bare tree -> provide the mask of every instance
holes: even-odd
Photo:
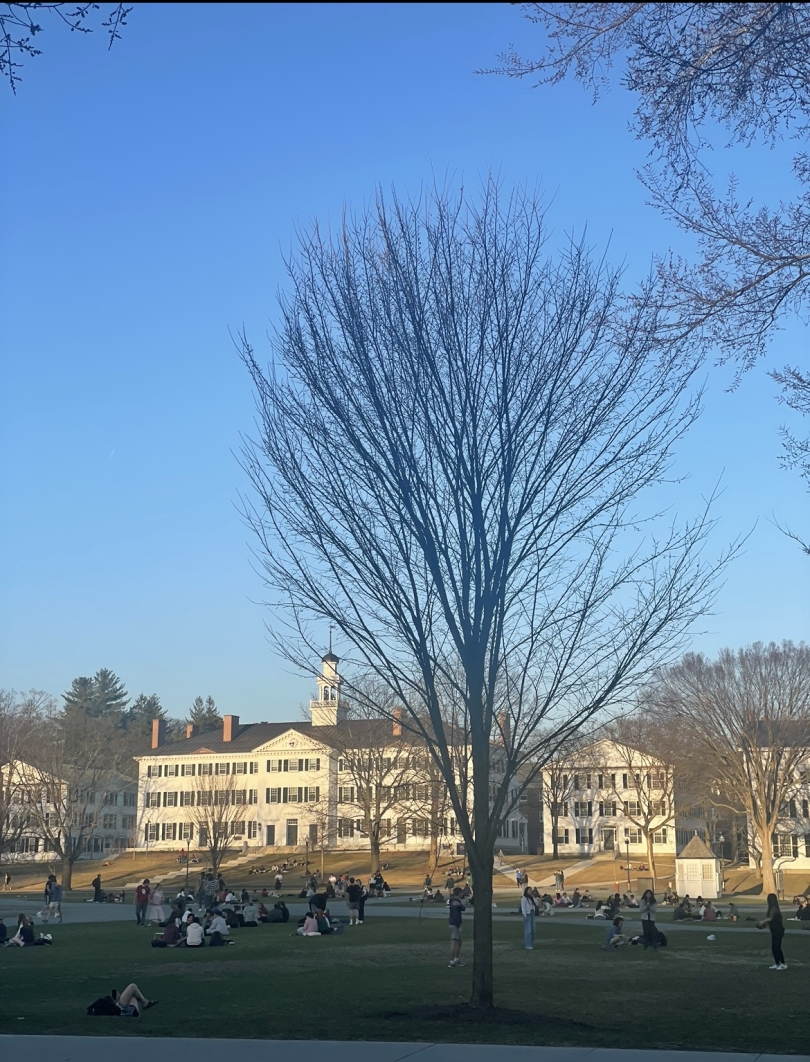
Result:
[[[792,201],[761,205],[740,195],[738,181],[731,179],[726,190],[718,187],[707,167],[707,155],[725,133],[731,143],[772,148],[783,136],[805,141],[810,111],[806,86],[810,77],[810,7],[799,3],[628,3],[525,3],[522,13],[545,30],[545,54],[533,61],[512,53],[502,56],[502,72],[551,84],[572,75],[597,94],[609,85],[613,63],[623,66],[622,86],[634,93],[635,134],[652,142],[654,158],[642,175],[656,206],[677,225],[698,238],[699,256],[695,263],[665,257],[658,265],[678,303],[678,328],[700,328],[744,370],[764,351],[769,334],[789,315],[806,313],[810,289],[810,159],[802,146],[794,157],[791,176],[799,191]],[[783,389],[784,402],[806,417],[810,407],[810,378],[805,368],[771,373]],[[810,486],[809,439],[798,439],[790,428],[783,429],[786,462],[797,467]],[[794,536],[809,553],[807,537]]]
[[[106,795],[119,790],[126,780],[119,772],[123,764],[115,726],[110,719],[88,717],[77,713],[53,715],[46,719],[33,754],[25,766],[24,781],[27,801],[38,830],[61,861],[62,884],[66,891],[71,890],[73,866],[87,850],[107,808]]]
[[[775,892],[773,840],[778,824],[786,818],[790,799],[799,786],[799,770],[806,761],[810,742],[810,647],[783,641],[782,645],[757,643],[739,651],[723,650],[714,662],[694,653],[686,656],[681,663],[666,670],[651,693],[651,702],[664,717],[678,722],[689,734],[691,740],[708,754],[715,775],[717,807],[725,807],[734,816],[743,805],[760,857],[764,893]]]
[[[218,874],[223,860],[241,846],[246,834],[246,817],[248,813],[249,790],[240,788],[240,775],[196,775],[194,789],[194,804],[186,806],[185,811],[196,833],[197,847],[207,852],[209,863],[214,874]]]
[[[1,690],[0,695],[0,856],[14,848],[18,841],[29,832],[32,824],[23,775],[20,770],[20,764],[28,747],[41,726],[44,714],[53,706],[53,699],[47,694],[35,690],[24,696],[12,690]]]
[[[493,1003],[491,898],[494,848],[499,824],[562,741],[602,710],[626,697],[654,663],[669,655],[710,600],[717,569],[698,556],[708,527],[706,517],[657,537],[635,509],[639,492],[665,478],[671,447],[697,416],[697,399],[687,397],[699,356],[688,344],[662,342],[662,295],[651,281],[629,299],[621,296],[619,275],[575,244],[555,259],[546,255],[542,210],[523,192],[505,196],[489,181],[478,204],[437,192],[420,203],[384,202],[345,222],[333,241],[317,229],[305,235],[288,267],[293,290],[282,300],[276,367],[265,373],[245,339],[242,353],[257,390],[258,438],[245,444],[244,463],[259,499],[246,507],[269,588],[287,604],[275,627],[280,650],[309,670],[319,629],[332,622],[351,652],[343,687],[351,692],[351,667],[374,673],[403,711],[402,727],[424,741],[445,782],[473,874],[476,895],[472,1003],[485,1008]],[[491,792],[490,767],[494,739],[502,743],[504,771]]]
[[[546,760],[543,776],[543,799],[551,824],[552,846],[552,860],[559,860],[559,844],[560,818],[568,816],[568,806],[575,789],[575,780],[579,761],[577,757],[580,749],[580,743],[575,736],[559,748],[555,754]]]
[[[32,58],[41,54],[41,50],[33,42],[43,28],[38,19],[46,18],[50,23],[67,27],[70,31],[84,34],[93,33],[92,22],[101,5],[97,3],[84,3],[78,4],[58,2],[4,3],[0,9],[0,76],[7,78],[12,91],[15,95],[22,76],[18,73],[24,58]],[[100,24],[108,33],[108,49],[121,37],[120,30],[125,27],[127,18],[133,9],[122,4],[111,4],[107,17]]]

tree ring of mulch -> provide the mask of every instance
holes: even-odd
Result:
[[[469,1025],[530,1025],[537,1030],[594,1030],[594,1026],[580,1021],[500,1007],[484,1009],[474,1007],[468,1004],[438,1005],[417,1007],[406,1010],[391,1010],[380,1013],[381,1019],[433,1022],[463,1023]]]

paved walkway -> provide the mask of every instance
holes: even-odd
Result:
[[[425,1062],[585,1062],[774,1062],[779,1059],[788,1059],[792,1062],[810,1062],[810,1056],[708,1052],[637,1050],[489,1045],[483,1044],[445,1044],[362,1041],[280,1041],[142,1037],[133,1035],[105,1036],[9,1036],[0,1036],[0,1046],[5,1056],[20,1062],[109,1062],[111,1055],[119,1062],[143,1062],[145,1053],[152,1057],[170,1057],[178,1062],[220,1062],[224,1058],[237,1056],[241,1062],[267,1062],[268,1058],[282,1056],[286,1062],[313,1062],[317,1059],[327,1059],[331,1062],[404,1062],[407,1058]],[[149,1021],[147,1014],[140,1020]]]

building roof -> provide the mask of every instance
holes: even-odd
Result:
[[[394,743],[392,720],[382,718],[365,720],[348,720],[333,726],[319,726],[303,721],[245,724],[237,727],[233,739],[229,742],[224,742],[222,728],[197,734],[187,739],[179,739],[149,750],[136,757],[140,759],[158,757],[206,754],[250,753],[286,733],[293,730],[314,742],[338,748],[350,744],[354,747],[381,745],[387,739]]]
[[[696,833],[676,858],[707,859],[717,860],[717,856],[701,838]]]

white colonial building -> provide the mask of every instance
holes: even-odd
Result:
[[[331,651],[323,658],[317,696],[310,703],[310,721],[240,724],[239,716],[226,715],[221,730],[199,733],[189,725],[186,739],[164,744],[162,723],[155,721],[151,750],[139,758],[137,847],[172,849],[206,847],[211,829],[224,832],[242,849],[311,846],[352,849],[367,846],[368,837],[358,780],[352,764],[358,749],[365,748],[383,764],[372,783],[385,791],[385,812],[378,825],[382,849],[425,849],[433,839],[455,851],[462,841],[442,783],[430,779],[426,755],[412,744],[407,747],[407,768],[403,768],[402,726],[395,720],[348,720],[341,699],[338,659]],[[497,845],[505,850],[526,847],[527,815],[517,808],[502,824]]]

